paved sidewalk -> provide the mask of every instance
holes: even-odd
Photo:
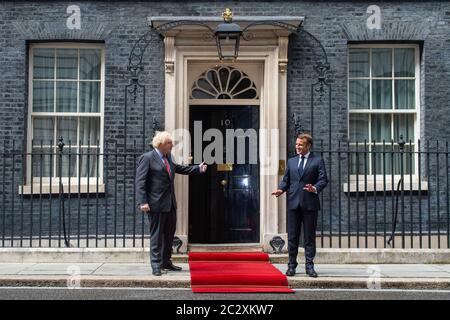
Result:
[[[190,287],[189,265],[185,263],[176,263],[184,269],[180,272],[166,272],[160,278],[152,275],[150,265],[141,263],[0,263],[0,286],[53,286],[64,287],[79,279],[81,287],[153,287],[186,288]],[[345,288],[422,289],[450,289],[450,265],[426,264],[384,264],[380,265],[366,264],[316,264],[316,270],[320,277],[315,279],[306,276],[303,267],[299,266],[296,276],[288,278],[291,288]],[[281,272],[285,272],[287,268],[285,264],[274,264]]]

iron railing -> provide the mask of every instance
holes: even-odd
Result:
[[[48,150],[39,142],[30,150],[23,148],[26,142],[6,141],[0,145],[0,247],[140,247],[148,245],[148,229],[145,217],[136,206],[134,179],[137,159],[143,152],[135,144],[126,150],[113,142],[105,142],[102,150],[96,147],[76,148],[61,140]],[[449,167],[448,141],[401,141],[395,142],[340,142],[330,146],[320,142],[316,143],[314,152],[321,154],[325,162],[330,183],[321,194],[321,209],[318,216],[317,239],[319,248],[450,248]]]

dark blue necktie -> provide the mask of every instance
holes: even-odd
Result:
[[[304,166],[305,157],[303,156],[301,156],[301,160],[298,168],[299,176],[301,177],[303,172]]]

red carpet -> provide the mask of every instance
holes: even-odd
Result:
[[[259,252],[253,253],[202,252],[189,253],[189,260],[192,291],[196,293],[226,292],[231,293],[255,292],[280,293],[291,293],[295,291],[288,288],[288,282],[286,276],[283,274],[270,263],[268,254]]]

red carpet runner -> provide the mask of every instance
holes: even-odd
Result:
[[[253,253],[204,252],[194,252],[189,254],[189,261],[192,291],[196,293],[226,292],[231,293],[255,292],[280,293],[291,293],[295,291],[288,288],[288,282],[286,276],[283,274],[270,263],[268,254],[259,252]]]

